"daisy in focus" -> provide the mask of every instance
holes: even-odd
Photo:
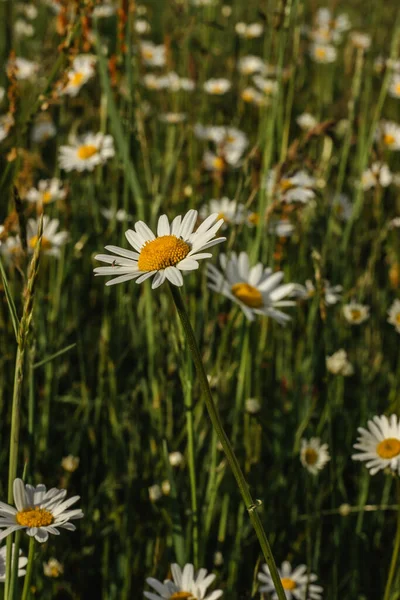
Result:
[[[395,299],[388,311],[388,317],[387,322],[393,325],[398,333],[400,333],[400,299]]]
[[[300,565],[293,570],[289,562],[285,560],[278,571],[285,593],[287,599],[290,600],[294,599],[299,600],[322,600],[323,587],[314,584],[317,579],[316,575],[311,572],[308,576],[306,565]],[[275,589],[269,568],[265,563],[261,566],[263,572],[258,573],[258,579],[261,583],[260,592],[266,592],[271,594],[271,600],[278,600],[278,596]],[[305,593],[308,588],[308,594]]]
[[[93,171],[96,166],[104,164],[107,160],[115,155],[114,144],[112,136],[101,133],[87,133],[75,139],[73,145],[65,145],[60,147],[59,156],[59,163],[61,168],[68,172],[75,170],[81,172],[86,170]]]
[[[387,468],[400,475],[400,423],[396,414],[392,414],[389,419],[386,415],[378,416],[374,416],[372,420],[369,420],[367,429],[361,427],[357,428],[360,435],[354,448],[360,452],[352,456],[353,460],[366,462],[366,466],[369,470],[371,475],[375,475],[379,471]]]
[[[166,279],[178,287],[183,285],[182,271],[190,272],[199,268],[199,259],[210,258],[212,254],[204,251],[224,241],[225,237],[214,238],[217,232],[224,223],[223,219],[219,219],[217,214],[212,214],[194,231],[198,213],[194,210],[189,210],[184,217],[178,216],[174,218],[170,225],[167,215],[163,215],[158,219],[157,237],[143,221],[139,221],[135,224],[134,229],[126,231],[125,235],[129,243],[135,251],[128,250],[115,246],[105,246],[114,255],[98,254],[95,259],[109,264],[109,267],[99,267],[94,270],[96,275],[111,275],[116,276],[105,284],[112,285],[134,279],[140,283],[153,276],[152,289],[158,288]]]
[[[35,203],[41,205],[46,205],[66,198],[67,190],[63,186],[63,182],[55,177],[49,180],[40,180],[38,183],[37,188],[33,187],[26,192],[25,200],[31,203]]]
[[[351,302],[343,306],[343,314],[346,320],[352,325],[358,325],[369,319],[369,306],[360,304],[356,302]]]
[[[366,169],[363,173],[361,177],[361,185],[362,189],[366,191],[379,185],[383,187],[387,187],[391,184],[393,177],[391,172],[387,164],[379,162],[374,162],[370,168]]]
[[[147,584],[157,592],[144,592],[144,596],[150,600],[176,600],[180,599],[211,600],[216,600],[222,596],[223,590],[216,590],[208,593],[207,588],[212,584],[215,579],[215,574],[211,574],[207,575],[207,569],[201,568],[195,576],[193,565],[189,563],[185,565],[182,570],[177,563],[171,565],[172,580],[166,579],[163,583],[153,578],[146,578]]]
[[[301,440],[300,459],[302,465],[313,475],[317,475],[318,471],[322,470],[330,459],[330,456],[328,450],[328,444],[321,444],[321,439],[317,437],[313,437],[309,440],[303,439]]]
[[[6,578],[6,546],[0,547],[0,582],[5,582]],[[19,550],[18,569],[18,577],[25,576],[26,572],[25,568],[28,562],[27,557],[21,555],[23,551]],[[14,557],[15,546],[13,543],[12,548],[12,557]]]
[[[265,316],[269,316],[282,325],[291,320],[290,316],[278,309],[295,305],[295,301],[283,299],[290,297],[296,285],[291,283],[280,285],[284,275],[282,271],[273,273],[271,268],[264,268],[261,262],[250,268],[249,258],[246,252],[242,252],[238,255],[232,253],[229,257],[223,253],[220,257],[222,272],[212,265],[207,264],[207,274],[209,281],[209,288],[223,295],[239,305],[248,320],[253,321],[256,314]]]
[[[43,543],[47,541],[49,534],[59,535],[59,527],[73,532],[76,528],[70,521],[84,517],[83,512],[79,509],[68,510],[70,506],[79,500],[79,496],[74,496],[64,501],[67,490],[52,488],[47,491],[44,485],[40,484],[35,487],[27,484],[18,478],[14,480],[13,489],[14,502],[16,507],[0,502],[0,526],[3,530],[0,534],[0,540],[4,538],[15,531],[24,529],[29,537],[34,537],[38,542]]]
[[[61,247],[69,240],[69,233],[66,231],[57,232],[59,225],[59,219],[50,219],[47,214],[43,216],[43,232],[41,244],[41,250],[44,254],[58,258],[61,252]],[[29,219],[27,223],[27,234],[28,248],[30,252],[33,252],[36,246],[38,239],[37,233],[39,228],[39,219]]]

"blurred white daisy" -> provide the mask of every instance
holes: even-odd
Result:
[[[65,457],[62,458],[61,463],[62,468],[66,471],[70,473],[71,473],[75,472],[78,468],[80,463],[80,458],[71,454],[70,454]]]
[[[109,1],[104,1],[101,3],[96,5],[93,9],[93,17],[98,18],[107,18],[115,14],[116,10],[116,7]]]
[[[181,452],[177,451],[169,453],[169,461],[172,467],[177,467],[181,466],[184,460],[184,457]]]
[[[293,570],[289,562],[285,560],[278,571],[287,600],[322,600],[323,587],[314,584],[318,577],[314,573],[307,574],[307,569],[306,565],[300,565]],[[271,594],[271,600],[278,600],[278,596],[275,591],[275,587],[270,572],[269,568],[265,563],[261,567],[263,572],[258,573],[258,579],[262,585],[260,587],[260,592],[265,592]],[[308,594],[306,596],[306,590],[308,590]]]
[[[353,206],[349,198],[346,194],[342,193],[332,199],[332,210],[336,217],[343,221],[348,221],[350,218],[353,210]]]
[[[333,305],[337,303],[341,298],[341,293],[344,288],[340,285],[332,286],[328,280],[324,280],[323,289],[325,303],[328,305]],[[315,286],[311,280],[306,280],[305,285],[296,284],[295,292],[296,297],[303,299],[308,299],[312,298],[316,294],[316,290]]]
[[[187,119],[187,117],[186,113],[169,112],[167,113],[162,113],[158,115],[158,118],[161,122],[174,125],[182,123]]]
[[[35,77],[38,71],[39,67],[38,63],[29,60],[21,57],[15,57],[17,58],[10,59],[7,64],[7,68],[10,69],[10,68],[14,71],[17,80],[24,80],[31,79]]]
[[[0,142],[7,138],[13,125],[14,125],[14,119],[12,115],[8,113],[4,115],[0,116]]]
[[[104,208],[100,209],[101,214],[109,221],[113,220],[115,218],[116,221],[121,222],[131,221],[133,217],[128,214],[124,209],[120,209],[116,210]]]
[[[289,221],[284,219],[276,220],[271,220],[268,228],[269,233],[276,235],[278,237],[289,238],[293,233],[295,228],[293,224]]]
[[[309,130],[314,128],[318,123],[318,120],[311,114],[306,112],[299,115],[296,119],[296,121],[300,128],[305,131],[309,131]]]
[[[392,181],[393,177],[391,171],[386,163],[378,162],[374,162],[371,167],[365,170],[362,175],[361,180],[361,186],[363,190],[368,190],[377,186],[378,185],[385,187],[389,186]]]
[[[353,460],[366,462],[366,466],[369,470],[371,475],[375,475],[379,471],[387,468],[395,472],[400,476],[400,423],[396,414],[392,414],[389,419],[386,415],[378,416],[374,416],[373,419],[368,421],[368,429],[358,428],[359,436],[354,448],[360,452],[352,456]]]
[[[83,54],[75,57],[72,64],[72,69],[67,72],[68,81],[61,92],[64,95],[68,95],[72,97],[75,97],[86,82],[94,76],[95,72],[96,57],[89,54]]]
[[[241,98],[244,102],[249,103],[255,104],[257,106],[261,106],[265,105],[267,100],[266,97],[254,88],[249,86],[242,90],[241,94]]]
[[[326,357],[326,367],[329,372],[335,375],[349,376],[353,375],[354,371],[354,367],[350,362],[347,357],[347,353],[343,348],[331,355]]]
[[[24,529],[29,536],[42,543],[47,541],[49,533],[59,535],[59,528],[75,531],[76,527],[69,521],[83,518],[83,512],[79,509],[68,510],[70,506],[79,500],[79,496],[74,496],[64,501],[67,490],[52,488],[48,492],[42,483],[34,487],[17,478],[14,480],[13,489],[14,502],[16,507],[0,502],[0,529],[4,529],[0,534],[0,540],[15,531]]]
[[[299,202],[305,204],[315,197],[315,193],[312,188],[316,187],[316,179],[312,177],[304,170],[297,171],[291,175],[283,173],[277,182],[277,174],[275,169],[269,172],[266,181],[266,185],[267,189],[270,194],[274,193],[277,200],[286,203]]]
[[[343,306],[343,313],[345,318],[350,324],[354,325],[358,325],[362,323],[368,319],[370,310],[369,306],[365,305],[355,302],[351,302]]]
[[[76,170],[80,172],[85,170],[92,171],[98,165],[104,164],[107,160],[115,155],[114,144],[112,136],[101,133],[87,133],[75,139],[73,144],[61,146],[59,152],[59,159],[60,167],[66,171]]]
[[[242,252],[238,255],[233,252],[228,256],[224,254],[220,255],[221,273],[214,265],[207,264],[208,287],[214,291],[223,295],[239,305],[248,320],[253,321],[257,315],[269,316],[282,325],[291,320],[290,316],[280,310],[280,308],[296,305],[294,301],[285,299],[290,297],[295,287],[292,283],[280,285],[284,275],[282,271],[273,273],[271,268],[264,268],[261,262],[250,268],[249,258],[246,252]]]
[[[311,59],[315,62],[322,64],[327,64],[335,62],[337,56],[337,52],[334,46],[326,44],[315,43],[311,45],[309,52]]]
[[[50,219],[48,215],[43,215],[43,232],[41,244],[41,250],[44,254],[56,257],[59,257],[61,252],[61,247],[69,240],[69,233],[65,231],[57,232],[59,225],[59,219]],[[39,219],[28,219],[27,228],[28,248],[30,252],[34,251],[38,239],[37,234],[39,226]]]
[[[150,32],[151,28],[150,23],[144,19],[136,19],[134,23],[134,27],[137,34],[139,35],[143,35]]]
[[[239,37],[250,39],[254,39],[260,37],[263,33],[264,27],[261,23],[257,23],[247,24],[243,22],[238,22],[235,26],[235,30]]]
[[[204,251],[221,242],[226,241],[224,237],[215,238],[215,234],[223,224],[223,220],[218,218],[218,214],[212,214],[194,231],[198,212],[190,209],[183,218],[179,216],[175,217],[170,226],[167,215],[163,215],[158,219],[157,238],[143,221],[138,221],[135,225],[135,230],[127,230],[125,235],[130,245],[134,248],[134,252],[115,246],[105,246],[113,255],[99,254],[94,259],[110,264],[110,267],[99,267],[94,270],[96,275],[117,275],[105,284],[111,285],[135,279],[137,283],[141,283],[150,277],[154,276],[152,288],[158,288],[167,278],[173,285],[180,286],[184,285],[181,271],[189,272],[199,268],[198,259],[211,258],[212,254]]]
[[[0,547],[0,582],[5,582],[6,578],[6,555],[7,553],[6,546]],[[18,565],[18,577],[24,576],[27,573],[25,568],[28,562],[28,558],[22,555],[22,551],[20,548],[19,552]],[[15,548],[15,544],[12,544],[12,562],[13,560]]]
[[[158,484],[154,484],[150,486],[149,486],[148,490],[149,494],[149,498],[151,502],[155,502],[159,501],[162,497],[163,493],[161,488]]]
[[[392,77],[389,87],[388,92],[391,97],[398,99],[400,98],[400,75],[395,73]]]
[[[150,66],[161,67],[165,66],[166,62],[166,49],[165,44],[157,45],[150,41],[142,41],[139,46],[140,54],[143,61],[146,65]]]
[[[43,563],[43,571],[45,576],[48,577],[53,578],[57,578],[64,573],[64,568],[62,564],[55,558],[50,558],[48,561]]]
[[[35,34],[35,30],[32,24],[27,22],[23,19],[17,19],[14,24],[14,32],[17,38],[26,37],[31,37]]]
[[[266,69],[265,63],[262,58],[252,55],[248,55],[239,59],[238,64],[237,62],[237,67],[239,71],[242,75],[253,75],[254,73],[258,73],[262,74]]]
[[[27,192],[25,198],[28,202],[46,205],[56,201],[63,200],[67,194],[67,190],[63,186],[63,182],[57,178],[53,178],[49,180],[39,180],[37,187],[30,188]]]
[[[366,51],[370,48],[372,41],[371,35],[358,31],[354,31],[350,33],[349,37],[352,44],[355,48]]]
[[[301,463],[308,471],[314,475],[318,475],[318,471],[322,470],[330,459],[330,456],[328,450],[328,444],[321,444],[321,439],[317,437],[313,437],[309,440],[303,439],[301,441],[300,457]]]
[[[400,127],[397,123],[390,121],[384,121],[379,122],[376,133],[376,139],[383,144],[383,146],[389,150],[400,150]]]
[[[244,205],[238,204],[235,200],[231,200],[226,197],[219,199],[211,199],[208,204],[204,205],[199,211],[199,215],[202,220],[206,219],[211,214],[218,214],[218,217],[224,220],[223,229],[228,225],[244,223],[245,218],[244,209]]]
[[[205,81],[203,85],[203,89],[209,94],[214,95],[222,95],[226,93],[230,90],[231,86],[231,82],[229,80],[222,78],[212,78],[206,81]]]
[[[31,138],[32,142],[37,143],[42,143],[52,138],[57,134],[57,130],[53,121],[49,118],[41,118],[36,121],[33,126],[31,132]]]
[[[278,81],[266,78],[265,78],[260,75],[256,75],[252,78],[255,84],[265,95],[270,96],[275,95],[278,90]]]
[[[400,333],[400,299],[395,299],[388,311],[388,314],[389,318],[387,319],[388,323],[392,324],[395,328],[398,333]]]
[[[171,564],[172,580],[167,579],[162,583],[154,578],[147,578],[146,581],[148,585],[154,589],[156,593],[150,592],[144,592],[144,596],[149,600],[163,600],[167,599],[172,600],[185,599],[192,600],[216,600],[222,596],[223,590],[216,590],[212,592],[206,591],[216,578],[215,574],[211,574],[207,575],[207,569],[201,568],[195,575],[194,566],[188,562],[182,570],[178,564]]]

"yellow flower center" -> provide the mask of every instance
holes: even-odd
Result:
[[[225,90],[221,84],[215,84],[211,87],[210,92],[213,94],[223,94]]]
[[[260,217],[258,213],[254,212],[248,216],[248,220],[251,224],[256,225],[259,223],[260,219]]]
[[[400,312],[399,312],[395,315],[395,319],[396,323],[400,325]]]
[[[254,95],[250,90],[244,90],[242,93],[241,98],[242,96],[243,101],[248,102],[252,102]]]
[[[399,95],[400,97],[400,83],[397,83],[395,87],[395,91],[396,95]]]
[[[48,204],[52,200],[52,196],[51,192],[47,191],[43,193],[42,197],[42,201],[44,204]]]
[[[395,457],[400,454],[400,440],[396,438],[387,438],[382,441],[376,446],[376,451],[379,456],[384,459],[390,459]]]
[[[42,235],[41,248],[46,250],[51,249],[52,245],[51,241],[47,238],[43,236]],[[38,240],[38,236],[34,235],[29,241],[29,246],[33,249],[35,248]]]
[[[229,220],[223,212],[222,212],[218,213],[217,221],[218,220],[223,219],[225,223],[226,222],[229,222]]]
[[[390,146],[394,144],[395,142],[395,138],[392,134],[386,133],[383,138],[383,140],[384,144]]]
[[[29,508],[19,511],[16,515],[16,521],[19,525],[30,528],[37,527],[43,527],[51,525],[54,521],[54,518],[51,512],[45,509],[39,508]]]
[[[318,454],[315,449],[311,448],[308,448],[305,452],[304,458],[306,463],[309,465],[315,465],[318,459]]]
[[[315,53],[316,57],[320,59],[325,59],[326,55],[326,51],[325,49],[320,47],[321,48],[316,48]]]
[[[150,60],[154,57],[154,53],[153,50],[149,49],[146,49],[142,51],[142,55],[145,59]]]
[[[96,146],[92,145],[88,144],[90,145],[84,145],[80,146],[77,153],[79,159],[84,160],[90,158],[98,152],[98,148]]]
[[[237,298],[247,306],[253,308],[258,308],[262,307],[263,303],[262,295],[260,291],[256,288],[244,282],[240,282],[233,285],[231,291],[236,298]]]
[[[285,178],[281,180],[279,186],[280,184],[281,189],[283,192],[288,190],[294,187],[294,186],[291,180]]]
[[[289,578],[282,578],[281,580],[283,588],[286,590],[292,590],[296,589],[297,585],[295,581],[293,579]]]
[[[353,309],[350,311],[351,317],[355,322],[361,318],[361,311],[358,309]]]
[[[79,86],[81,83],[83,79],[83,73],[79,72],[75,72],[73,76],[71,77],[70,84],[73,86]]]
[[[192,600],[197,600],[192,594],[191,592],[179,591],[170,596],[169,600],[185,600],[183,599]]]
[[[217,171],[221,171],[224,170],[225,166],[225,162],[223,158],[219,157],[215,157],[213,160],[213,166]]]
[[[184,259],[190,251],[190,247],[188,243],[173,235],[165,235],[159,237],[154,240],[147,242],[141,250],[138,262],[138,267],[140,271],[154,271],[164,269],[170,266],[174,266]]]

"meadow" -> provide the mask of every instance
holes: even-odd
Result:
[[[400,11],[398,0],[246,0],[38,0],[26,3],[4,0],[0,10],[0,599],[192,600],[400,600]]]

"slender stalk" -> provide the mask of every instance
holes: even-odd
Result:
[[[179,289],[170,284],[170,288],[175,305],[185,333],[194,364],[196,368],[210,420],[217,434],[235,478],[253,526],[257,536],[266,562],[270,570],[271,575],[279,600],[286,600],[286,598],[267,537],[260,518],[257,512],[257,508],[260,504],[259,502],[255,503],[249,490],[248,485],[232,447],[230,442],[223,428],[217,408],[213,400],[201,356],[191,324]]]
[[[35,538],[31,536],[29,546],[27,570],[25,577],[23,590],[21,600],[28,600],[30,593],[30,584],[32,575],[34,560]]]
[[[397,500],[399,505],[397,515],[397,523],[396,534],[388,577],[387,580],[383,600],[390,600],[390,595],[393,582],[396,571],[399,567],[398,563],[400,546],[400,480],[397,476],[396,482],[397,494]]]
[[[193,409],[192,386],[192,366],[189,362],[187,375],[185,397],[185,405],[188,449],[188,462],[190,483],[191,495],[192,527],[193,555],[194,566],[198,569],[199,555],[199,530],[198,517],[197,494],[196,474],[195,465],[195,449],[194,428]]]

